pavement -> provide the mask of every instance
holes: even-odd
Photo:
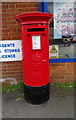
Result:
[[[22,91],[17,91],[5,93],[2,94],[2,118],[73,118],[75,117],[74,110],[74,92],[73,88],[72,90],[64,90],[59,88],[55,89],[57,88],[51,88],[50,97],[49,101],[43,104],[37,105],[33,105],[28,103],[23,99],[19,99],[20,94],[21,96]]]

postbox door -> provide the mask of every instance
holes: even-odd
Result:
[[[34,71],[35,73],[36,71],[36,74],[39,74],[33,78],[37,79],[36,78],[34,78],[38,76],[37,80],[38,78],[37,82],[43,85],[48,83],[49,78],[48,77],[48,41],[46,37],[47,36],[40,34],[42,35],[32,35],[32,56],[33,54],[32,60],[32,64],[33,62],[36,66],[35,70],[36,69],[38,70]],[[33,65],[32,68],[34,67]]]
[[[26,85],[33,86],[41,86],[45,85],[49,83],[49,73],[48,69],[49,69],[48,61],[49,51],[48,53],[49,46],[48,39],[47,35],[38,33],[33,33],[31,34],[27,34],[27,40],[26,40],[22,43],[24,44],[23,47],[25,44],[25,47],[23,51],[24,52],[23,55],[24,56],[23,59],[23,65],[24,65],[23,67],[25,76],[24,77],[24,82]]]

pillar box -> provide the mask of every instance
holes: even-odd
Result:
[[[49,34],[48,36],[49,28],[49,21],[52,17],[52,14],[40,12],[29,12],[31,13],[26,13],[20,14],[16,16],[16,20],[19,22],[20,26],[22,41],[22,47],[23,65],[23,69],[24,87],[24,93],[25,99],[29,102],[33,104],[40,104],[46,102],[48,99],[49,101],[50,93],[50,88],[49,71]]]

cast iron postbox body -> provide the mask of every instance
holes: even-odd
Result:
[[[44,102],[48,100],[50,95],[50,88],[49,71],[49,39],[48,35],[49,25],[49,21],[52,17],[52,14],[39,12],[32,12],[30,13],[24,13],[16,16],[16,20],[20,23],[20,27],[22,40],[22,44],[23,58],[23,71],[24,77],[23,75],[24,81],[24,89],[25,99],[29,102],[33,103],[34,104],[39,104]]]

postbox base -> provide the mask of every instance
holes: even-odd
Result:
[[[32,104],[41,104],[49,100],[50,96],[50,83],[44,86],[38,87],[34,87],[28,86],[24,84],[24,97],[26,101]]]

